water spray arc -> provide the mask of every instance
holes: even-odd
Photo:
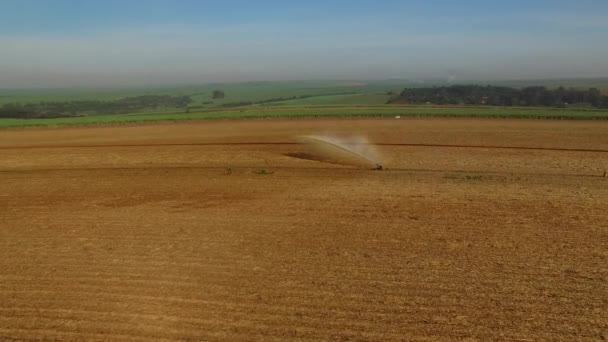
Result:
[[[369,143],[366,137],[353,137],[346,139],[329,136],[324,136],[308,135],[296,137],[298,141],[310,147],[317,154],[324,159],[332,161],[341,164],[362,167],[368,167],[373,169],[382,170],[383,168],[374,145]]]

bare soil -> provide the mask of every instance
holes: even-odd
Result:
[[[0,340],[221,341],[254,340],[351,340],[362,341],[499,340],[522,341],[555,340],[599,341],[608,339],[608,179],[602,177],[608,163],[608,122],[447,119],[391,120],[387,119],[214,121],[120,127],[97,127],[0,131]],[[293,138],[301,134],[367,135],[382,154],[385,172],[323,162]]]

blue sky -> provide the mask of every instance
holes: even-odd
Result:
[[[95,86],[124,86],[267,80],[323,79],[443,78],[492,80],[497,79],[583,77],[608,77],[608,1],[465,1],[328,1],[276,1],[112,0],[2,0],[0,8],[0,88]]]

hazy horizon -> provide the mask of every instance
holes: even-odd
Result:
[[[458,80],[499,80],[597,78],[608,77],[608,45],[603,43],[608,32],[608,3],[597,1],[513,1],[502,4],[490,4],[485,1],[470,1],[462,5],[445,0],[429,3],[421,1],[384,1],[381,5],[371,1],[336,1],[329,4],[319,1],[309,1],[304,4],[287,4],[278,1],[250,2],[236,1],[228,4],[193,1],[103,1],[56,1],[8,0],[0,3],[0,88],[130,87],[262,81],[323,80],[443,79]]]

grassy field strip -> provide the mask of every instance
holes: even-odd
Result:
[[[257,82],[226,84],[210,84],[195,86],[180,86],[172,88],[145,88],[139,89],[135,88],[115,89],[48,89],[26,90],[0,90],[0,105],[7,103],[25,103],[93,100],[110,101],[131,96],[154,95],[188,95],[192,97],[193,101],[192,105],[203,106],[209,108],[221,107],[223,104],[246,101],[254,102],[277,98],[284,98],[288,101],[295,97],[307,96],[322,97],[342,93],[366,95],[364,94],[384,93],[389,90],[397,92],[403,88],[403,83],[381,82],[365,82],[358,84],[352,84],[336,81],[295,81],[291,82]],[[223,90],[227,96],[222,99],[211,99],[211,93],[217,89]]]
[[[343,94],[341,95],[327,95],[315,96],[307,98],[273,102],[266,105],[267,106],[299,106],[322,105],[385,105],[391,96],[384,94]]]
[[[193,113],[174,113],[134,114],[79,117],[50,119],[0,119],[0,128],[38,126],[57,126],[126,123],[210,119],[262,118],[285,117],[365,116],[397,116],[424,117],[428,116],[447,117],[477,117],[500,118],[531,118],[576,119],[608,119],[608,111],[580,109],[533,108],[449,107],[445,108],[433,107],[376,106],[366,107],[359,107],[355,106],[341,107],[328,106],[316,107],[309,107],[253,108],[197,112]]]

